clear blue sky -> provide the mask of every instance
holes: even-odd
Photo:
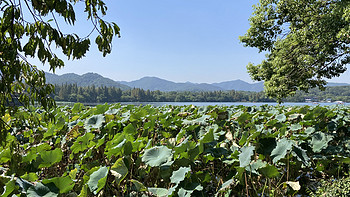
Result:
[[[82,74],[89,72],[94,72],[117,81],[123,80],[128,81],[135,80],[145,76],[153,76],[177,82],[212,83],[240,79],[248,82],[252,82],[246,70],[246,66],[249,62],[258,63],[264,59],[264,54],[259,54],[257,50],[252,48],[245,48],[239,41],[238,37],[244,34],[249,27],[248,19],[252,12],[252,5],[256,4],[258,0],[241,1],[225,0],[117,0],[107,1],[108,11],[105,19],[116,22],[121,29],[121,38],[114,39],[112,53],[106,57],[99,53],[96,46],[92,44],[91,49],[83,60],[65,61],[66,65],[63,69],[57,70],[56,74],[72,73]],[[86,17],[79,12],[77,26],[66,30],[75,32],[82,36],[86,36],[91,29],[90,23],[80,23]],[[332,81],[350,83],[350,76],[349,71],[341,77]],[[48,65],[38,67],[47,70]]]

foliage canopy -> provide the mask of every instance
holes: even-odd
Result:
[[[265,81],[265,91],[269,96],[277,98],[279,100],[290,95],[294,94],[296,90],[300,90],[307,91],[311,88],[316,87],[324,88],[327,79],[338,76],[346,71],[346,67],[350,61],[350,2],[346,0],[302,0],[298,1],[288,0],[261,0],[258,4],[254,6],[255,11],[250,19],[250,28],[245,35],[240,37],[241,42],[246,46],[258,48],[260,52],[267,52],[266,59],[258,65],[249,64],[247,67],[249,73],[254,80]]]
[[[0,89],[0,116],[5,115],[5,111],[9,109],[13,110],[18,103],[25,106],[32,104],[36,101],[46,109],[55,105],[54,100],[46,96],[53,92],[53,85],[46,85],[44,72],[28,62],[26,58],[37,58],[40,62],[49,64],[50,70],[55,71],[55,69],[64,66],[64,63],[55,53],[53,49],[62,51],[63,55],[70,59],[78,59],[83,57],[89,49],[91,43],[90,36],[93,31],[99,32],[95,39],[98,49],[102,52],[104,56],[111,52],[112,39],[117,35],[119,36],[119,28],[114,22],[110,23],[101,18],[106,14],[107,8],[103,0],[86,0],[82,1],[76,0],[1,0],[0,5],[0,74],[1,78]],[[64,21],[68,25],[74,26],[76,19],[76,13],[74,9],[79,3],[83,3],[88,20],[92,22],[92,31],[85,37],[81,37],[74,33],[66,33],[62,32],[58,24],[60,20]],[[1,118],[0,125],[2,131],[4,127],[4,122]]]

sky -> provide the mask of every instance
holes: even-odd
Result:
[[[266,56],[262,53],[258,53],[257,49],[244,47],[239,39],[249,28],[249,18],[253,11],[252,7],[259,0],[238,1],[226,0],[116,0],[106,2],[108,9],[107,14],[104,19],[117,23],[121,30],[121,38],[114,39],[112,53],[103,58],[96,45],[92,44],[90,50],[83,59],[73,61],[64,59],[66,67],[56,70],[56,74],[72,73],[81,74],[93,72],[117,81],[130,81],[139,79],[146,76],[152,76],[176,82],[211,83],[227,81],[240,79],[252,83],[245,66],[250,62],[256,64],[260,63]],[[86,22],[86,15],[77,7],[77,24],[73,27],[61,27],[63,31],[72,32],[84,37],[92,30],[91,24]],[[350,83],[350,72],[346,71],[340,78],[332,79],[331,82],[343,82]],[[48,65],[38,65],[39,68],[48,71]],[[91,37],[93,43],[95,34]]]

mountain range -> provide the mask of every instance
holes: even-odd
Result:
[[[46,73],[46,79],[47,83],[60,85],[65,84],[76,84],[83,87],[95,85],[96,87],[103,86],[121,88],[119,89],[125,90],[133,88],[142,88],[140,89],[155,91],[155,90],[166,91],[211,91],[228,90],[245,91],[249,91],[258,92],[263,91],[263,82],[254,83],[250,83],[240,80],[235,80],[209,84],[210,83],[191,83],[193,82],[179,83],[170,81],[156,77],[144,77],[140,79],[128,82],[124,81],[116,81],[102,76],[96,73],[87,73],[82,75],[78,75],[73,73],[69,73],[61,75]],[[329,83],[328,86],[346,86],[350,85],[346,83]]]

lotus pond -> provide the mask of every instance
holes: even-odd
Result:
[[[89,108],[77,102],[73,107],[64,106],[48,111],[33,107],[29,109],[20,108],[17,112],[12,112],[2,117],[8,126],[6,131],[1,131],[0,142],[0,194],[6,196],[168,196],[280,196],[309,195],[317,190],[321,180],[331,180],[348,176],[350,160],[350,106],[344,106],[233,106],[164,106],[156,107],[149,105],[141,106],[114,104],[110,105],[106,104]]]

